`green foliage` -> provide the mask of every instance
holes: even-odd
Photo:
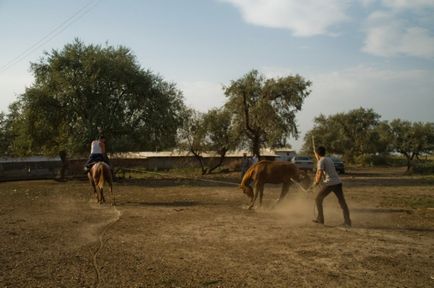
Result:
[[[304,100],[310,93],[311,82],[306,80],[298,75],[294,76],[290,76],[274,79],[266,79],[255,70],[252,70],[241,78],[230,83],[230,85],[224,88],[228,100],[224,106],[231,113],[235,132],[237,133],[242,145],[249,147],[254,154],[259,154],[260,148],[265,146],[272,147],[286,144],[285,139],[291,136],[298,137],[298,131],[295,117],[297,111],[301,110]]]
[[[328,117],[321,115],[315,118],[315,123],[314,128],[305,134],[303,151],[312,151],[312,136],[314,136],[316,145],[324,145],[330,153],[343,155],[346,161],[353,163],[369,165],[380,165],[389,164],[393,162],[388,155],[389,152],[394,152],[402,154],[406,159],[408,171],[410,170],[415,160],[425,154],[431,154],[434,150],[434,123],[426,123],[405,121],[396,119],[389,123],[386,121],[379,122],[380,116],[371,109],[360,108],[344,113],[339,113]]]
[[[303,151],[313,151],[312,136],[314,136],[316,146],[322,145],[326,147],[328,153],[342,155],[345,160],[351,163],[355,163],[357,159],[361,159],[367,155],[385,152],[387,149],[386,141],[381,135],[380,115],[376,113],[371,109],[359,108],[350,111],[346,113],[339,113],[334,115],[328,116],[321,115],[315,118],[314,128],[306,133],[304,140]]]
[[[206,136],[206,130],[204,127],[204,114],[197,111],[191,108],[186,108],[182,114],[183,122],[182,120],[183,125],[181,127],[178,131],[178,147],[182,150],[186,150],[191,152],[195,155],[199,156],[203,153],[208,149],[205,142]]]
[[[434,123],[427,122],[429,123],[404,121],[399,119],[395,119],[390,124],[390,136],[392,148],[393,151],[400,153],[407,159],[407,170],[411,169],[413,165],[413,160],[420,157],[423,154],[432,154],[434,151]]]
[[[8,120],[7,116],[2,112],[0,112],[0,155],[4,155],[8,154],[10,143],[11,134],[10,129],[10,123]]]
[[[434,175],[434,161],[429,161],[429,160],[427,161],[420,161],[416,163],[415,164],[413,168],[413,172],[419,174],[430,174]]]
[[[203,120],[203,126],[206,132],[205,142],[208,151],[214,151],[220,154],[225,153],[229,150],[235,149],[238,143],[237,136],[233,129],[231,118],[231,112],[225,109],[211,109],[204,115]]]
[[[63,149],[73,154],[87,153],[90,141],[96,137],[101,128],[108,139],[109,151],[129,151],[163,149],[175,146],[176,132],[181,123],[180,113],[184,108],[181,92],[173,84],[165,82],[161,77],[139,67],[135,57],[128,48],[121,47],[85,45],[76,39],[72,44],[68,44],[60,51],[53,50],[37,63],[32,63],[31,68],[35,77],[35,83],[14,103],[10,119],[15,137],[10,148],[15,155],[38,154],[56,154]]]
[[[210,173],[222,164],[226,154],[230,149],[235,149],[238,143],[236,135],[233,131],[230,111],[223,109],[213,109],[204,114],[192,109],[185,109],[183,125],[178,134],[179,143],[179,147],[192,153],[198,160],[201,166],[202,174]],[[205,163],[202,154],[206,152],[209,153],[215,153],[220,156],[220,161],[213,167],[205,167]]]

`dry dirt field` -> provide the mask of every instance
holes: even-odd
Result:
[[[322,226],[311,222],[314,213],[313,194],[306,195],[294,186],[282,205],[272,208],[280,192],[277,186],[266,186],[264,204],[262,209],[246,210],[248,200],[236,186],[207,182],[167,179],[117,181],[114,185],[118,205],[97,205],[90,194],[91,188],[87,182],[78,180],[63,182],[45,180],[0,183],[0,220],[1,226],[0,249],[0,287],[434,287],[434,176],[402,176],[402,170],[392,169],[353,170],[343,177],[344,191],[351,213],[354,228],[346,229],[340,226],[343,220],[335,195],[327,197],[325,203],[326,225]],[[235,181],[238,174],[226,175],[224,181]]]

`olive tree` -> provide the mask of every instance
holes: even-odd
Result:
[[[176,88],[175,84],[164,81],[162,77],[140,67],[133,53],[126,47],[120,47],[93,45],[87,45],[76,39],[73,43],[65,45],[63,49],[48,52],[37,62],[30,65],[36,80],[15,103],[16,112],[11,119],[15,137],[12,145],[14,154],[23,155],[32,153],[53,154],[66,150],[74,154],[84,153],[88,149],[87,145],[102,130],[109,141],[109,147],[114,151],[130,151],[164,149],[176,145],[176,132],[181,123],[181,113],[184,108],[182,93]]]
[[[266,146],[270,147],[291,136],[298,137],[299,132],[296,121],[296,112],[301,110],[304,100],[310,93],[311,82],[298,75],[267,79],[256,70],[252,70],[239,79],[231,82],[224,90],[227,100],[225,107],[231,114],[234,128],[242,142],[251,150],[253,154],[260,155],[260,148]]]

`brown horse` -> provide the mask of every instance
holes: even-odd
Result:
[[[115,196],[113,192],[112,185],[112,176],[111,169],[107,163],[101,162],[96,162],[92,167],[88,173],[89,180],[92,185],[94,192],[94,196],[96,194],[97,202],[101,204],[105,202],[103,190],[104,184],[106,180],[108,184],[110,192],[112,196],[112,205],[115,205]]]
[[[294,181],[300,182],[300,174],[298,168],[293,163],[285,161],[274,161],[262,160],[249,168],[245,174],[241,182],[240,187],[243,191],[251,200],[249,209],[252,209],[259,193],[259,204],[262,205],[263,192],[265,183],[269,183],[278,184],[283,183],[282,189],[277,204],[284,198],[288,191],[290,184]],[[249,185],[253,182],[253,188]]]

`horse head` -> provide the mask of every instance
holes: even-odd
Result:
[[[251,199],[253,199],[254,194],[253,189],[251,186],[246,186],[240,185],[240,189],[242,189],[244,194],[246,194],[246,196],[247,196]]]

